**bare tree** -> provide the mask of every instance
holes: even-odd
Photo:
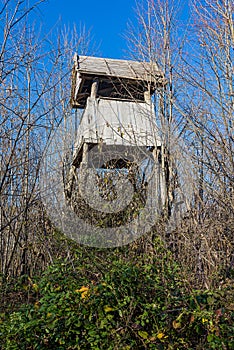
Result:
[[[40,203],[38,187],[38,178],[42,156],[53,128],[68,117],[70,113],[69,101],[70,93],[70,76],[73,52],[78,50],[85,51],[89,45],[89,34],[85,34],[84,28],[79,35],[75,28],[67,29],[56,33],[56,40],[46,34],[41,33],[32,25],[31,16],[43,1],[14,1],[1,1],[0,17],[3,26],[2,41],[0,52],[0,111],[1,115],[0,128],[0,257],[0,272],[5,278],[9,275],[29,274],[39,265],[44,264],[47,259],[51,259],[49,244],[46,234],[47,230],[44,211]]]
[[[233,98],[233,47],[234,41],[233,10],[233,2],[228,0],[220,1],[207,1],[201,3],[197,1],[193,8],[195,37],[197,41],[196,52],[196,60],[191,63],[190,67],[192,68],[186,78],[198,96],[202,97],[198,108],[193,104],[195,114],[192,121],[201,153],[199,155],[199,161],[202,169],[200,181],[200,201],[203,207],[203,222],[210,222],[211,229],[203,238],[209,252],[209,262],[213,270],[220,263],[228,273],[233,267],[233,214],[234,210],[233,193],[234,160],[233,125],[233,115],[234,109]]]
[[[186,269],[192,266],[192,271],[196,280],[207,286],[213,283],[210,277],[214,274],[218,275],[221,269],[226,272],[233,268],[233,176],[234,172],[233,163],[233,33],[233,1],[212,1],[208,0],[196,3],[190,7],[191,15],[183,24],[179,19],[179,3],[172,1],[152,0],[138,4],[137,9],[138,27],[130,26],[130,46],[134,56],[157,62],[164,69],[164,73],[167,80],[164,91],[160,91],[155,103],[159,124],[164,138],[165,146],[171,150],[170,159],[171,169],[178,167],[178,159],[186,158],[191,160],[191,169],[194,174],[193,197],[189,211],[177,230],[164,237]],[[173,154],[173,149],[179,139],[183,140],[188,149],[177,148],[177,152]],[[174,177],[170,174],[168,181],[172,182]]]
[[[204,177],[204,181],[208,180],[212,189],[212,195],[215,196],[215,187],[218,192],[219,187],[225,196],[217,198],[219,205],[223,205],[233,211],[233,202],[230,197],[232,194],[234,166],[233,159],[233,113],[234,109],[233,98],[233,45],[234,41],[233,10],[233,5],[232,1],[206,1],[200,5],[197,1],[194,6],[194,10],[196,17],[195,24],[196,35],[199,46],[197,53],[196,65],[193,64],[192,74],[188,75],[189,82],[203,98],[202,104],[196,112],[197,116],[197,127],[203,130],[201,140],[205,144],[204,147],[205,156],[204,161],[204,168],[208,175]],[[227,201],[227,195],[230,200]]]

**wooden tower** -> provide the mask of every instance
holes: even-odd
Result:
[[[67,198],[71,198],[77,173],[82,167],[90,167],[106,169],[127,169],[130,174],[129,163],[134,164],[134,154],[141,152],[143,161],[145,151],[150,152],[154,161],[158,164],[157,174],[158,178],[155,193],[158,202],[162,206],[165,201],[166,193],[165,165],[163,159],[162,142],[157,128],[155,110],[150,98],[157,88],[163,87],[165,80],[162,73],[156,64],[151,62],[140,62],[124,60],[108,59],[75,55],[72,79],[71,107],[84,110],[80,121],[72,163],[67,179],[65,190]],[[112,154],[113,161],[102,159],[100,155],[103,150]],[[92,148],[99,152],[99,157],[95,157]]]

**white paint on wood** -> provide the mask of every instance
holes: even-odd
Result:
[[[108,145],[141,146],[153,146],[157,147],[161,145],[161,141],[159,135],[156,123],[156,118],[155,113],[150,104],[121,101],[88,98],[87,105],[82,117],[78,131],[76,149],[80,148],[81,142],[98,144],[100,140]]]

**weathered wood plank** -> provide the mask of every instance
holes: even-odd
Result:
[[[72,80],[72,92],[71,101],[72,107],[84,108],[86,104],[88,96],[103,98],[110,98],[114,99],[146,102],[150,102],[150,97],[155,90],[157,86],[161,86],[165,83],[163,75],[155,62],[141,62],[115,59],[99,58],[98,57],[82,56],[75,55],[74,60],[74,66]],[[99,84],[93,84],[94,79],[99,79]],[[149,94],[147,96],[146,90],[148,90]]]
[[[103,75],[128,79],[132,79],[141,80],[149,82],[153,82],[160,77],[164,76],[155,62],[141,62],[124,60],[114,59],[110,59],[94,57],[86,56],[77,56],[76,54],[75,58],[77,61],[77,68],[80,73],[88,73],[94,75]]]

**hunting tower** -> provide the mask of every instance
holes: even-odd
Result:
[[[65,190],[67,197],[71,199],[74,188],[74,184],[77,174],[82,167],[92,167],[107,171],[119,171],[126,175],[131,176],[131,180],[135,187],[136,191],[141,191],[147,182],[147,171],[144,170],[146,154],[150,154],[153,161],[157,166],[157,183],[154,196],[161,207],[165,201],[167,191],[163,148],[157,127],[155,110],[151,100],[152,94],[165,84],[165,80],[156,63],[150,62],[140,62],[125,60],[109,59],[75,55],[72,80],[71,104],[73,108],[84,109],[80,122],[71,166],[67,179]],[[134,156],[138,153],[138,165],[136,168]],[[112,155],[107,160],[106,154]],[[140,162],[143,166],[138,167]],[[148,167],[148,175],[150,170]]]

